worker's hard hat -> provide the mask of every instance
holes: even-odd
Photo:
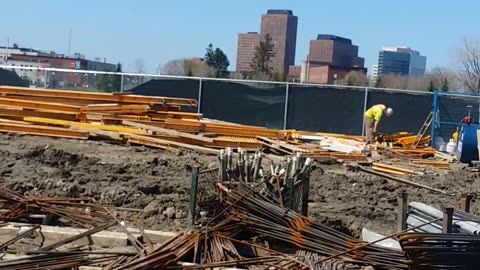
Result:
[[[393,109],[391,108],[387,108],[386,113],[386,114],[388,117],[392,115],[393,113]]]

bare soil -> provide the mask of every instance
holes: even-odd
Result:
[[[192,166],[199,166],[203,169],[215,167],[217,158],[187,151],[180,150],[174,153],[144,147],[120,145],[97,141],[85,141],[5,134],[0,134],[0,184],[25,195],[44,196],[91,197],[98,203],[134,208],[145,209],[140,217],[148,228],[163,230],[181,230],[185,228],[190,184],[190,170]],[[478,192],[480,188],[480,177],[459,167],[454,170],[435,173],[409,179],[456,194],[452,196],[435,194],[429,191],[410,187],[363,173],[350,171],[341,165],[324,165],[318,164],[311,177],[310,204],[309,213],[315,219],[326,224],[344,227],[357,236],[364,226],[380,233],[388,233],[395,230],[397,213],[397,195],[404,190],[409,194],[409,199],[430,204],[437,207],[458,205],[461,192]],[[479,214],[480,208],[474,203],[472,207],[474,213]]]

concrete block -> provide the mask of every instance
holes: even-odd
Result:
[[[46,226],[42,224],[41,230],[37,230],[35,233],[35,244],[46,246],[79,234],[88,230],[84,229],[80,229],[68,227]],[[108,247],[122,247],[130,245],[126,233],[103,231],[92,235],[89,237],[85,237],[74,242],[72,242],[78,245],[84,245],[93,244]],[[29,224],[11,223],[8,225],[0,228],[0,242],[4,242],[16,237],[20,226],[29,226]],[[135,237],[140,238],[139,234],[135,235]]]
[[[151,230],[145,229],[147,230],[144,230],[145,235],[151,240],[153,244],[162,243],[163,243],[178,235],[180,233],[172,232],[168,232]],[[139,229],[128,227],[130,228],[127,228],[129,232],[133,234],[137,234],[141,235],[141,233]]]

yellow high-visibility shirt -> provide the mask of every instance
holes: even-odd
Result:
[[[380,121],[383,115],[383,113],[386,108],[386,106],[382,104],[378,104],[373,106],[365,112],[365,115],[366,117],[374,119],[376,121]]]

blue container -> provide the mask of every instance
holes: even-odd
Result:
[[[457,148],[457,158],[460,162],[465,163],[471,163],[471,161],[479,160],[479,156],[477,144],[477,131],[480,127],[479,125],[467,125],[463,124],[460,130]]]

